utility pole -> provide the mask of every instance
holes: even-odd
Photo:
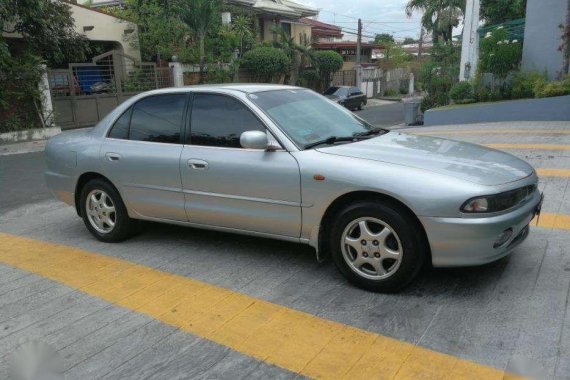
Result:
[[[424,34],[424,29],[422,24],[420,34],[418,45],[418,55],[417,59],[418,61],[421,60],[423,46]]]
[[[356,48],[356,63],[354,67],[355,73],[355,75],[356,87],[361,88],[362,78],[361,53],[362,33],[362,21],[359,17],[358,22],[357,47]]]
[[[464,21],[464,27],[462,37],[460,73],[460,81],[468,80],[474,78],[476,74],[479,52],[479,38],[477,29],[478,29],[480,9],[480,0],[467,0],[466,5],[466,9]]]

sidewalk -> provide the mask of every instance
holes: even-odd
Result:
[[[0,145],[0,156],[5,156],[17,154],[22,154],[35,152],[39,152],[44,150],[47,140],[38,140],[36,141],[29,141],[17,143],[7,144]]]

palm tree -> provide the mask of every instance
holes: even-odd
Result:
[[[299,73],[303,63],[308,61],[311,63],[316,63],[310,45],[301,44],[297,44],[292,36],[285,32],[282,28],[275,26],[272,31],[278,36],[273,42],[274,47],[281,49],[286,53],[289,58],[291,63],[287,82],[291,85],[296,85],[299,78]]]
[[[204,83],[205,77],[205,37],[209,29],[220,15],[219,9],[220,11],[222,4],[222,0],[188,0],[181,2],[180,10],[180,17],[188,26],[198,38],[199,50],[200,83]]]
[[[441,37],[447,43],[451,43],[452,39],[452,34],[453,28],[459,25],[459,21],[465,10],[465,0],[409,0],[405,8],[407,16],[410,18],[414,11],[422,11],[423,15],[421,21],[423,26],[427,31],[432,32],[434,42],[437,42]]]
[[[244,48],[243,44],[245,39],[251,39],[254,34],[252,28],[252,22],[250,18],[244,15],[237,15],[232,21],[232,31],[234,31],[239,38],[239,42],[240,54],[244,54]]]

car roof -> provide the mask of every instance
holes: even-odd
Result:
[[[238,84],[227,83],[225,84],[217,84],[195,85],[180,87],[172,87],[149,91],[145,94],[158,94],[184,92],[190,90],[198,91],[201,90],[221,90],[219,89],[237,91],[248,94],[266,91],[294,89],[305,89],[305,88],[287,85],[267,84]]]

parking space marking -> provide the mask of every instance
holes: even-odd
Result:
[[[531,225],[546,228],[552,228],[557,229],[570,230],[570,215],[542,212],[537,222],[536,218],[531,221]]]
[[[150,268],[121,259],[90,252],[69,246],[0,233],[0,261],[18,268],[36,273],[110,302],[150,316],[185,331],[224,345],[237,351],[308,377],[331,379],[343,378],[438,379],[442,378],[465,379],[503,379],[505,375],[503,371],[395,339],[322,318],[200,281]]]
[[[492,148],[501,149],[531,149],[554,150],[570,150],[570,144],[522,144],[497,143],[493,144],[481,144],[484,146]]]
[[[414,132],[415,134],[424,135],[470,135],[478,135],[501,134],[522,134],[541,135],[545,134],[556,135],[570,135],[570,130],[564,129],[490,129],[468,130],[458,130],[425,131]]]
[[[564,177],[570,177],[570,169],[545,168],[537,168],[536,171],[539,176],[545,176]]]

